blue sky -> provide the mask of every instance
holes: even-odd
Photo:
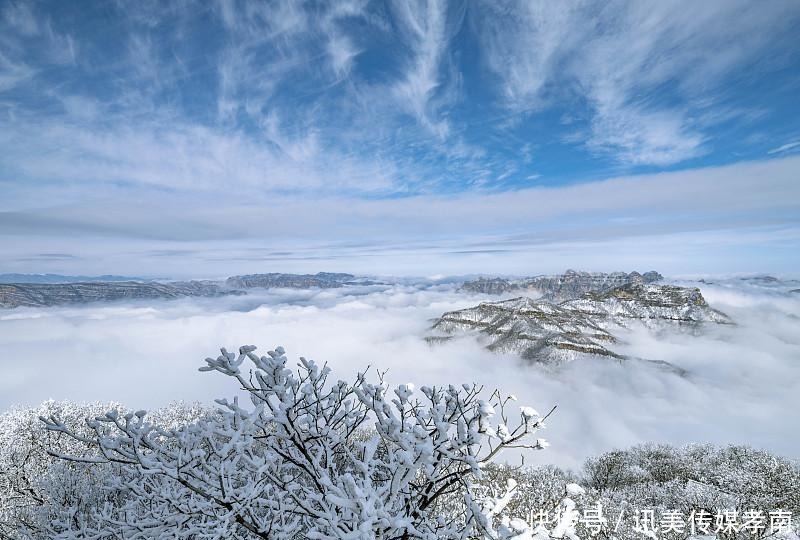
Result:
[[[333,269],[418,273],[531,272],[562,266],[659,265],[675,272],[789,271],[797,267],[800,153],[800,4],[794,1],[736,2],[249,2],[4,2],[0,2],[0,215],[1,270],[125,272],[183,274],[224,273],[228,260],[249,271]]]

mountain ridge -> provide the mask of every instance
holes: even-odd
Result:
[[[336,288],[354,285],[367,285],[377,283],[351,274],[320,272],[316,274],[296,274],[272,273],[232,276],[223,281],[205,280],[175,281],[135,280],[124,280],[102,281],[92,280],[73,282],[34,283],[28,282],[0,283],[0,308],[33,307],[46,307],[81,304],[104,301],[170,299],[193,297],[215,297],[247,294],[247,290],[259,288],[295,288],[299,289],[322,288]]]
[[[227,290],[212,281],[160,282],[123,281],[121,282],[88,282],[51,284],[37,283],[33,284],[29,283],[0,284],[0,308],[29,307],[48,307],[60,305],[79,304],[102,301],[153,299],[173,299],[189,297],[215,297],[229,295],[244,294],[240,291]]]
[[[472,307],[445,313],[433,322],[426,340],[430,343],[446,342],[460,332],[479,335],[487,349],[494,352],[516,353],[529,361],[556,364],[571,360],[581,355],[593,355],[621,360],[627,358],[614,348],[623,341],[614,331],[627,328],[635,321],[651,328],[667,325],[687,325],[695,328],[705,324],[735,324],[727,315],[710,307],[698,288],[692,288],[636,282],[607,290],[584,293],[580,298],[557,303],[525,297],[520,297],[494,302],[484,302]]]
[[[481,278],[466,282],[461,286],[461,290],[472,293],[495,294],[501,294],[518,291],[525,292],[538,292],[544,300],[560,301],[578,298],[586,292],[596,292],[610,289],[631,283],[654,283],[663,280],[663,276],[655,271],[649,271],[642,274],[635,271],[629,273],[623,272],[613,272],[609,273],[568,270],[561,274],[536,276],[512,279],[500,278]]]

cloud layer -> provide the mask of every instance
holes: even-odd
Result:
[[[341,270],[359,273],[420,275],[482,273],[525,274],[574,267],[614,270],[622,266],[657,268],[668,273],[797,272],[800,196],[796,175],[800,158],[787,158],[697,170],[615,178],[596,182],[488,194],[432,195],[388,199],[271,197],[246,192],[247,198],[224,193],[211,199],[153,192],[136,197],[121,187],[112,198],[87,191],[63,192],[62,205],[45,209],[0,212],[0,235],[5,245],[3,256],[6,271],[73,273],[135,273],[147,276],[209,277],[255,272]],[[8,199],[25,199],[31,194],[6,183]],[[64,259],[42,254],[65,253]]]
[[[0,314],[0,344],[5,352],[0,368],[4,376],[0,385],[0,409],[15,403],[35,404],[47,398],[85,400],[117,400],[135,407],[152,407],[178,399],[206,401],[235,391],[225,378],[196,372],[203,358],[213,354],[222,345],[233,348],[246,343],[258,344],[262,351],[282,344],[294,359],[301,355],[330,363],[337,377],[348,378],[367,366],[387,370],[392,383],[442,384],[474,381],[518,395],[520,401],[542,409],[559,406],[546,435],[554,446],[534,459],[575,466],[587,455],[648,440],[679,444],[692,442],[745,443],[795,457],[799,441],[790,426],[800,398],[795,391],[800,383],[799,299],[739,288],[703,286],[711,305],[728,312],[739,326],[713,329],[701,337],[669,332],[657,337],[643,331],[630,332],[628,354],[667,360],[692,372],[688,379],[635,362],[622,365],[599,360],[578,361],[561,371],[551,372],[520,363],[515,357],[489,354],[470,338],[431,348],[422,341],[429,319],[449,310],[475,304],[480,298],[456,294],[451,286],[430,284],[326,291],[277,291],[261,296],[130,305],[10,311]]]

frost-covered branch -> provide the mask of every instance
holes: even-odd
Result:
[[[475,497],[472,483],[481,477],[483,467],[506,448],[545,448],[546,440],[526,441],[531,434],[543,427],[545,418],[529,407],[520,407],[517,420],[510,426],[509,400],[496,392],[484,400],[477,385],[414,388],[410,383],[390,389],[380,374],[376,383],[368,381],[366,373],[359,373],[354,382],[330,381],[331,369],[304,358],[292,370],[282,347],[258,357],[253,346],[243,346],[236,355],[223,349],[217,358],[208,358],[201,371],[215,371],[234,379],[250,400],[246,406],[238,399],[217,401],[219,410],[185,426],[165,430],[150,422],[144,410],[123,414],[111,411],[86,422],[90,434],[76,432],[54,415],[43,419],[48,429],[95,450],[83,455],[54,454],[73,461],[112,463],[129,472],[110,481],[115,489],[134,495],[65,526],[73,533],[98,538],[114,535],[137,537],[169,536],[176,538],[284,538],[303,537],[312,539],[501,537],[493,522],[513,494],[513,485],[501,497]],[[446,506],[454,511],[445,518],[440,510]]]

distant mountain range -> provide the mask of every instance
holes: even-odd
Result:
[[[800,280],[794,279],[783,279],[768,275],[760,275],[758,276],[751,276],[713,280],[704,278],[699,280],[699,282],[708,285],[718,285],[722,286],[741,285],[743,284],[760,290],[782,292],[797,292],[800,285]]]
[[[651,271],[641,274],[635,271],[628,273],[622,272],[604,273],[582,272],[569,270],[562,274],[551,276],[539,276],[515,279],[493,278],[483,278],[467,282],[462,285],[462,290],[473,293],[498,294],[521,292],[541,294],[541,298],[552,301],[561,301],[578,298],[586,292],[599,292],[632,283],[651,283],[661,281],[664,277],[657,272]]]
[[[364,278],[358,278],[354,275],[346,273],[336,273],[320,272],[314,275],[304,274],[271,273],[236,276],[229,277],[225,282],[228,287],[240,289],[257,288],[297,288],[301,289],[316,288],[335,288],[352,285],[374,284],[374,282]]]
[[[186,297],[210,297],[234,294],[245,294],[241,291],[224,289],[214,282],[202,281],[174,282],[166,283],[125,281],[127,282],[99,282],[44,284],[27,284],[23,283],[9,284],[0,284],[0,307],[11,308],[22,306],[33,307],[45,307],[68,304],[77,304],[101,301],[152,299],[172,299]]]
[[[294,289],[324,289],[370,285],[385,285],[409,281],[376,281],[370,278],[346,273],[319,272],[315,274],[268,273],[232,276],[224,280],[164,281],[111,275],[99,276],[71,276],[52,274],[0,274],[0,308],[39,307],[134,299],[170,299],[188,297],[210,297],[245,294],[254,289],[289,288]],[[653,284],[663,280],[660,273],[653,271],[643,273],[633,272],[592,273],[569,270],[563,274],[512,279],[500,278],[482,278],[461,283],[459,290],[466,293],[497,294],[530,294],[538,300],[561,306],[563,302],[580,299],[586,304],[588,293],[596,294],[618,289],[627,285],[644,285]],[[759,286],[759,290],[771,289],[776,291],[797,293],[800,289],[788,290],[797,286],[797,281],[784,281],[768,276],[740,278],[743,283]]]
[[[479,337],[490,351],[515,353],[531,361],[556,364],[571,360],[583,355],[594,355],[618,359],[625,358],[614,347],[620,343],[619,330],[629,327],[633,323],[640,323],[652,328],[674,325],[696,329],[703,324],[734,324],[727,315],[708,306],[699,289],[647,283],[641,278],[611,289],[604,288],[609,275],[597,275],[590,279],[582,279],[581,283],[595,282],[601,290],[584,292],[580,297],[555,303],[523,297],[495,302],[484,302],[474,307],[445,313],[433,323],[427,340],[432,343],[449,340],[458,335],[473,334]],[[560,296],[565,292],[561,285],[565,280],[552,279],[542,283],[555,283],[554,293]],[[570,275],[566,281],[572,280],[575,275]]]
[[[224,281],[182,281],[164,282],[133,280],[120,281],[111,279],[104,281],[92,278],[79,282],[30,282],[0,283],[0,308],[31,307],[43,307],[104,301],[152,299],[171,299],[187,297],[210,297],[246,294],[246,289],[261,288],[333,288],[351,285],[363,285],[377,283],[364,278],[359,278],[350,274],[321,272],[313,275],[273,273],[233,276]],[[64,278],[68,276],[44,275],[26,275],[30,280],[45,276],[52,276],[44,279]]]

